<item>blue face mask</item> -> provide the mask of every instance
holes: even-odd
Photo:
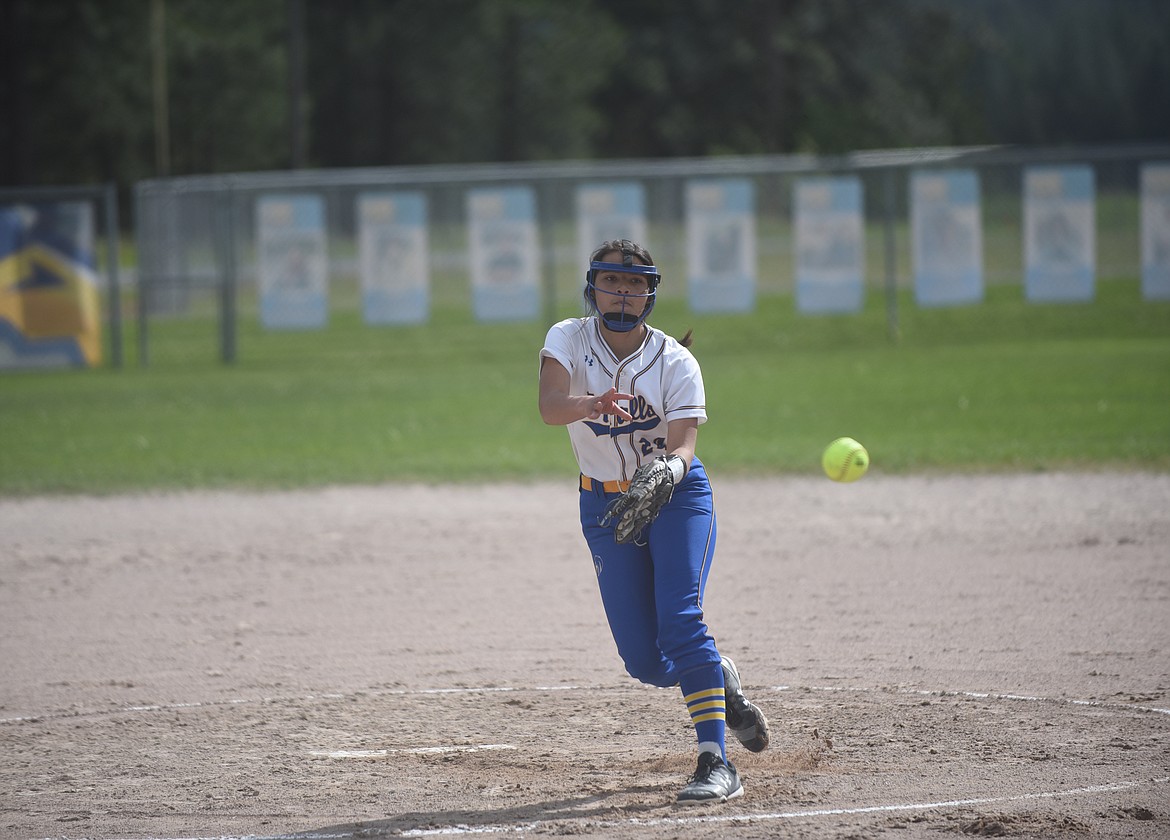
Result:
[[[594,313],[600,317],[608,329],[617,332],[627,332],[633,330],[647,319],[655,303],[657,286],[661,280],[661,276],[656,266],[635,265],[628,256],[623,263],[591,262],[586,277],[585,299]],[[640,299],[648,299],[642,313],[636,316],[629,312],[624,311],[617,313],[601,313],[597,305],[596,296],[598,292],[595,282],[597,273],[606,271],[641,275],[646,278],[648,290],[646,294],[626,294],[604,291],[600,292],[631,302]]]

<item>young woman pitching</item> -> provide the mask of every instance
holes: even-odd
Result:
[[[627,240],[605,242],[591,257],[583,293],[591,314],[557,323],[550,329],[540,353],[539,410],[545,423],[566,426],[580,469],[580,513],[583,532],[592,556],[610,629],[629,675],[659,688],[679,685],[698,740],[697,770],[677,796],[685,805],[721,802],[743,795],[742,781],[726,753],[725,728],[729,725],[746,749],[759,752],[769,745],[768,723],[762,711],[744,696],[734,662],[720,654],[703,617],[702,600],[717,540],[711,487],[695,452],[699,425],[707,419],[701,368],[689,350],[690,334],[678,341],[647,323],[661,278],[646,248]]]

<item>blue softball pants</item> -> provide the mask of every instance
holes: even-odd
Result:
[[[686,476],[675,489],[672,498],[646,532],[646,546],[616,543],[613,527],[604,528],[598,524],[608,504],[618,497],[618,493],[606,493],[599,482],[580,492],[580,513],[583,532],[593,557],[605,613],[620,656],[629,674],[644,683],[666,688],[678,684],[681,674],[720,663],[720,656],[703,617],[702,600],[715,549],[716,524],[711,487],[701,462],[695,457]]]

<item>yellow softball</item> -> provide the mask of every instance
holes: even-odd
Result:
[[[869,456],[864,446],[850,437],[841,437],[830,443],[824,451],[822,458],[822,464],[825,474],[831,479],[838,482],[852,482],[861,478],[866,472],[869,466]]]

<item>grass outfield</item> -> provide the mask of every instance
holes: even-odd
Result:
[[[544,426],[536,410],[537,355],[546,324],[478,325],[463,311],[439,309],[426,327],[370,328],[354,313],[334,313],[328,330],[303,333],[263,332],[251,317],[240,326],[238,363],[228,368],[217,362],[216,325],[210,318],[152,324],[150,368],[137,367],[132,353],[125,369],[0,374],[0,495],[207,487],[282,488],[321,484],[573,477],[575,468],[564,429]],[[699,452],[713,475],[816,473],[822,448],[836,436],[852,435],[870,448],[874,473],[1083,469],[1170,470],[1170,303],[1142,302],[1137,282],[1100,283],[1094,304],[1038,305],[1025,303],[1018,287],[993,287],[979,306],[925,310],[901,299],[899,340],[889,339],[884,299],[872,292],[865,312],[857,316],[798,317],[789,297],[764,297],[752,316],[693,316],[677,301],[663,299],[652,322],[676,336],[693,326],[696,353],[704,368],[710,422],[701,430]]]

